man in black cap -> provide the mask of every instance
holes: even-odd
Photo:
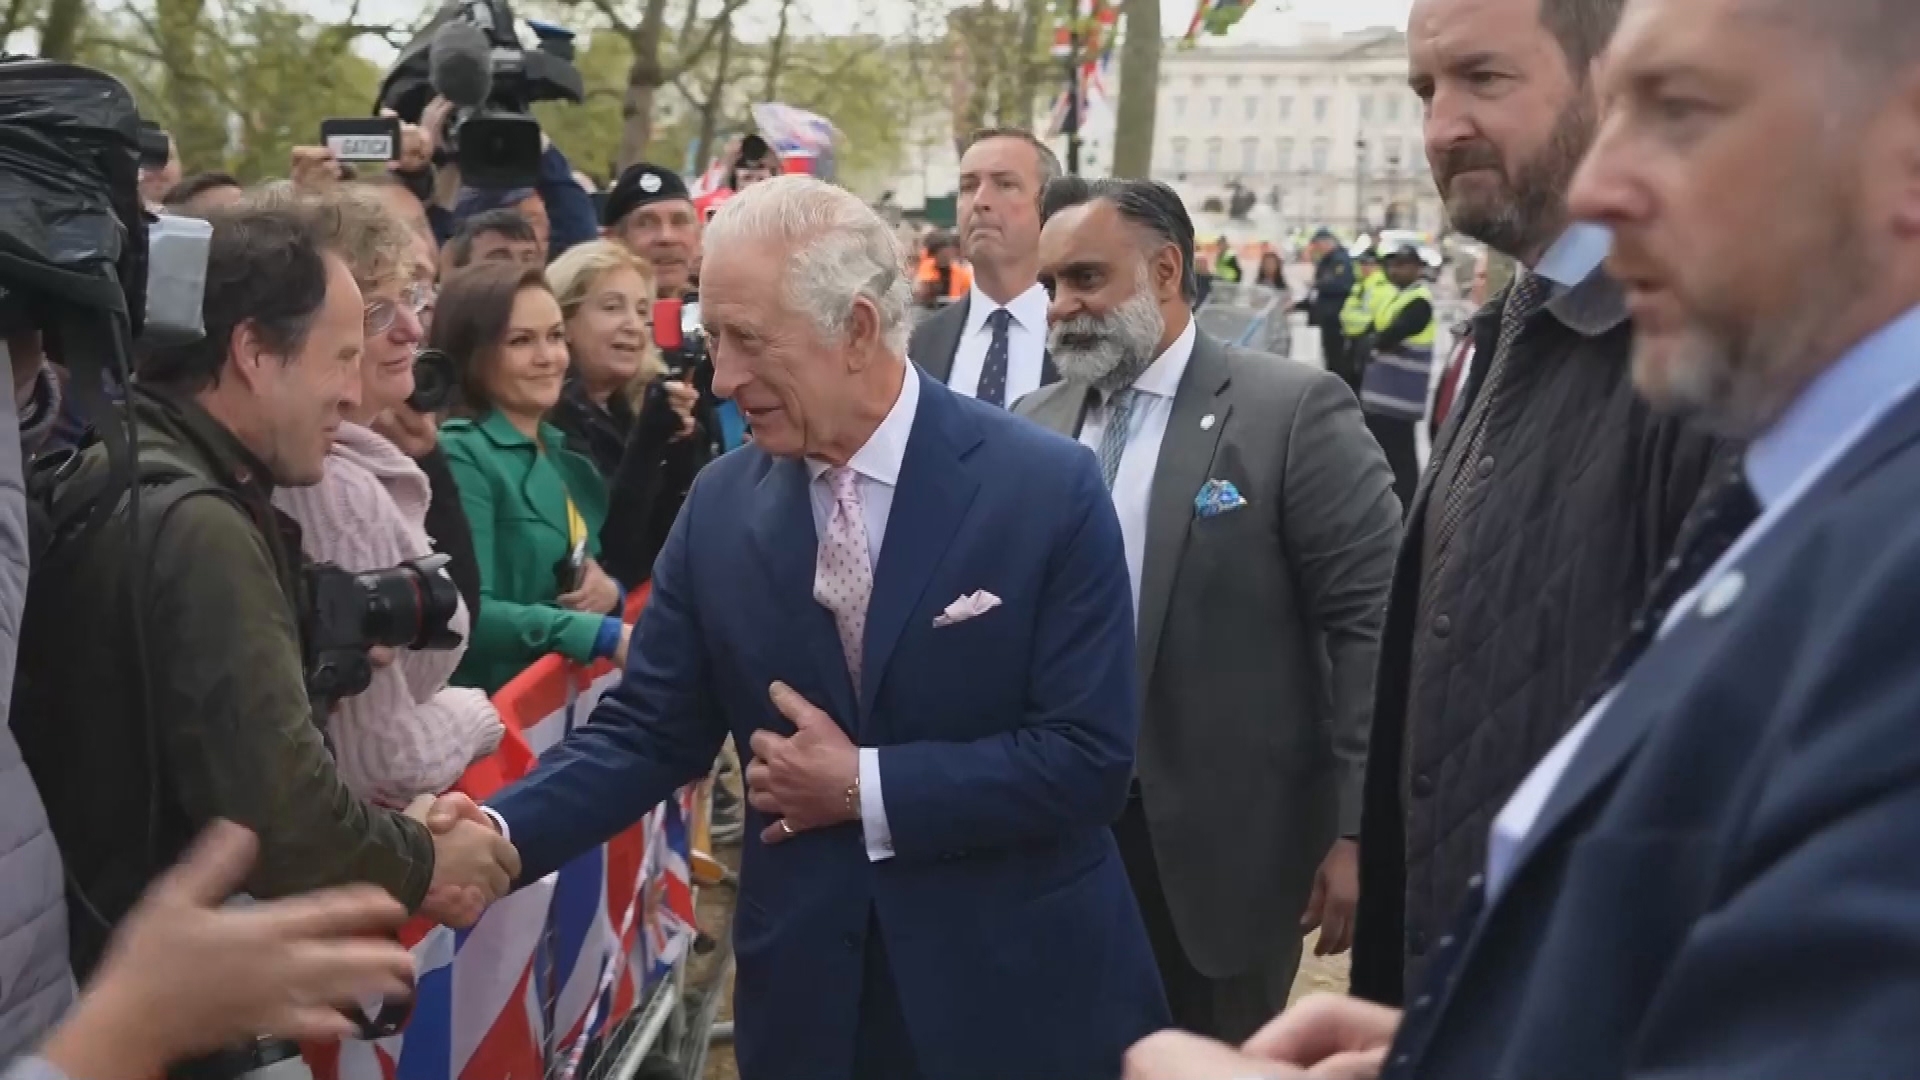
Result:
[[[648,260],[654,269],[658,297],[665,299],[685,299],[694,291],[693,266],[701,241],[701,217],[681,176],[668,168],[641,162],[624,170],[606,199],[602,215],[603,232]]]

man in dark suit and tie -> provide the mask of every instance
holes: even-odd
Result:
[[[1273,356],[1227,347],[1199,332],[1192,318],[1194,229],[1176,192],[1154,181],[1062,178],[1047,189],[1040,275],[1052,294],[1050,346],[1066,379],[1021,401],[1016,410],[1096,451],[1120,519],[1137,600],[1140,679],[1145,695],[1137,783],[1116,830],[1178,1026],[1239,1042],[1285,1005],[1297,971],[1303,928],[1319,928],[1321,954],[1346,950],[1358,893],[1357,836],[1371,711],[1371,682],[1401,525],[1390,472],[1348,388],[1334,375]]]
[[[1563,739],[1535,768],[1494,820],[1484,872],[1403,1018],[1378,1006],[1322,1000],[1284,1017],[1248,1044],[1238,1065],[1219,1048],[1168,1036],[1135,1048],[1128,1075],[1139,1080],[1328,1075],[1444,1080],[1677,1078],[1889,1080],[1920,1075],[1920,738],[1920,267],[1920,4],[1874,0],[1629,0],[1603,76],[1610,108],[1570,194],[1574,211],[1613,230],[1612,268],[1634,308],[1634,382],[1652,404],[1749,443],[1686,524],[1677,551]]]
[[[1047,183],[1062,173],[1053,151],[1029,131],[1015,128],[991,128],[974,133],[961,160],[957,213],[960,244],[973,272],[973,285],[965,296],[924,320],[912,333],[908,354],[913,361],[953,391],[1003,408],[1059,377],[1046,350],[1046,295],[1037,280],[1040,197]]]
[[[1117,1074],[1124,1047],[1168,1018],[1146,937],[1110,827],[1125,802],[1139,715],[1130,596],[1122,535],[1093,457],[1067,439],[956,394],[916,371],[903,355],[910,288],[891,229],[852,194],[803,176],[756,183],[727,202],[707,227],[703,306],[719,391],[739,404],[753,425],[754,442],[703,470],[660,556],[621,686],[530,776],[487,808],[536,878],[601,842],[704,771],[727,733],[751,751],[749,815],[735,923],[737,1057],[745,1080],[1094,1080]]]

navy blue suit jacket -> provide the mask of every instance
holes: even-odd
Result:
[[[1727,570],[1742,586],[1711,576],[1701,596],[1720,595],[1683,616],[1638,662],[1572,761],[1518,854],[1513,875],[1480,916],[1445,939],[1427,986],[1413,997],[1387,1075],[1432,1080],[1811,1080],[1905,1080],[1920,1075],[1920,393],[1892,410]]]
[[[533,880],[618,832],[681,785],[705,775],[728,732],[744,754],[755,730],[793,731],[768,701],[768,685],[781,679],[834,717],[861,746],[880,747],[880,775],[896,858],[870,863],[858,822],[763,847],[759,814],[748,814],[737,920],[737,1057],[748,1080],[832,1080],[850,1075],[866,932],[877,921],[918,1060],[929,1080],[1093,1080],[1117,1076],[1124,1048],[1168,1019],[1135,902],[1109,829],[1125,802],[1139,717],[1130,590],[1120,530],[1093,456],[1074,442],[959,395],[910,368],[922,389],[875,576],[860,687],[852,687],[831,616],[811,597],[817,544],[805,465],[743,446],[701,473],[659,558],[622,685],[528,779],[494,799]],[[953,600],[982,589],[1002,598],[1000,608],[937,630],[933,621]]]

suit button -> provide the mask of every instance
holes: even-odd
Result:
[[[849,950],[858,950],[860,943],[860,935],[853,933],[847,933],[843,938],[843,944]]]
[[[1451,934],[1445,934],[1438,942],[1438,947],[1442,952],[1452,950],[1457,941],[1456,937]]]
[[[1412,1006],[1413,1011],[1418,1012],[1424,1011],[1432,1007],[1433,1003],[1433,999],[1431,995],[1427,994],[1421,994],[1414,1002]]]
[[[1420,773],[1414,776],[1411,782],[1411,790],[1413,795],[1419,798],[1427,798],[1433,794],[1435,786],[1430,774]]]
[[[1432,625],[1433,634],[1439,638],[1449,637],[1452,627],[1450,616],[1443,614],[1435,618]]]
[[[1427,951],[1428,939],[1424,932],[1416,929],[1409,931],[1407,937],[1409,952],[1416,957],[1425,955]]]
[[[1493,456],[1485,456],[1478,463],[1476,469],[1477,474],[1480,479],[1487,479],[1493,474],[1495,467],[1495,462]]]

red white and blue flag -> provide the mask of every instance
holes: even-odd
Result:
[[[495,904],[471,930],[458,932],[415,919],[400,935],[415,957],[417,985],[411,1019],[402,1033],[377,1041],[308,1046],[305,1055],[316,1080],[537,1080],[573,1077],[586,1045],[635,1008],[683,956],[695,932],[688,823],[693,811],[693,788],[673,796],[620,836]],[[588,669],[548,657],[494,697],[508,732],[499,752],[470,770],[457,789],[481,800],[531,770],[532,762],[587,716],[620,676],[605,661]]]

